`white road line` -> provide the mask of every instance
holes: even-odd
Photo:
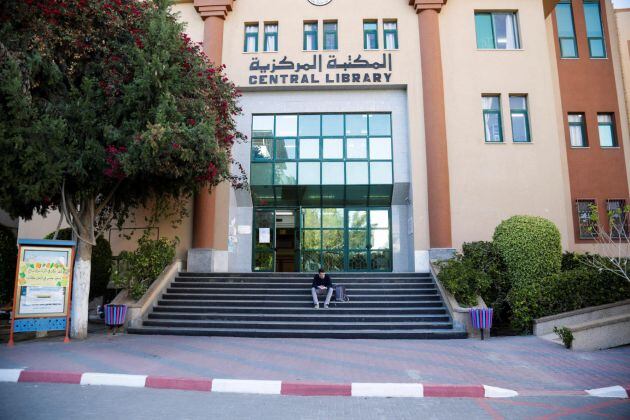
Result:
[[[146,381],[147,375],[135,375],[119,374],[97,373],[84,373],[81,378],[80,385],[98,385],[115,386],[138,387],[144,387]]]
[[[505,398],[514,397],[518,396],[518,392],[513,390],[496,387],[485,385],[483,385],[485,393],[484,396],[487,398]]]
[[[599,388],[587,390],[586,391],[589,395],[597,397],[610,398],[629,398],[628,394],[624,388],[620,386],[610,386],[612,387]]]
[[[271,394],[280,395],[281,391],[281,381],[253,380],[214,379],[212,381],[212,392],[238,393],[261,394]]]
[[[21,373],[23,369],[0,369],[0,382],[17,382]]]
[[[419,383],[352,383],[351,394],[354,397],[406,397],[423,398],[423,385]]]

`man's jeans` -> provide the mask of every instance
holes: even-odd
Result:
[[[313,303],[317,305],[319,304],[317,293],[318,288],[312,287],[312,293]],[[333,292],[333,288],[329,287],[325,301],[325,305],[329,305]]]

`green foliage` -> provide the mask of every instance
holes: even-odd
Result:
[[[582,268],[571,270],[554,274],[545,278],[539,278],[528,284],[515,286],[510,292],[508,298],[513,312],[512,323],[514,328],[523,331],[532,331],[533,319],[588,307],[610,303],[630,298],[630,284],[626,281],[611,273]]]
[[[8,302],[13,298],[15,274],[17,258],[17,241],[13,232],[9,229],[3,226],[0,226],[0,303]]]
[[[556,326],[553,330],[558,336],[560,338],[567,349],[570,349],[573,341],[574,337],[571,330],[567,327],[563,327],[559,328]]]
[[[451,293],[460,304],[467,306],[475,306],[477,303],[477,296],[484,294],[491,285],[492,280],[487,274],[477,268],[461,256],[459,256],[442,264],[441,269],[438,275],[438,278],[447,291]]]
[[[540,217],[528,216],[513,216],[497,226],[494,235],[494,243],[506,266],[508,277],[514,286],[522,283],[526,284],[540,278],[546,277],[560,271],[562,258],[561,236],[556,226],[548,220]]]
[[[96,297],[104,295],[107,289],[107,285],[110,281],[112,269],[112,250],[109,242],[100,235],[96,240],[96,245],[92,251],[90,282],[90,299]],[[72,230],[69,228],[59,229],[57,240],[72,240]],[[51,232],[43,239],[53,239],[55,232]]]
[[[138,242],[139,245],[135,252],[122,252],[119,256],[121,260],[121,270],[114,273],[114,282],[117,287],[127,289],[129,294],[133,299],[138,300],[142,297],[149,287],[157,278],[160,274],[174,259],[177,241],[164,238],[156,240],[151,239],[144,235]]]

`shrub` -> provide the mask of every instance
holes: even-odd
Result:
[[[563,327],[559,328],[556,326],[553,330],[558,336],[560,338],[567,349],[570,349],[573,341],[574,339],[573,335],[570,329],[566,327]]]
[[[469,262],[464,260],[461,255],[456,258],[443,263],[438,277],[445,289],[451,293],[460,304],[468,306],[475,306],[477,303],[477,296],[482,295],[491,287],[492,279],[487,274],[482,271],[477,269]]]
[[[153,240],[146,235],[139,239],[138,248],[133,252],[121,252],[120,257],[122,262],[121,271],[114,274],[114,282],[117,287],[127,289],[130,296],[135,300],[139,300],[161,273],[174,259],[177,241],[164,238]]]
[[[112,250],[109,242],[100,235],[96,240],[96,244],[92,249],[92,254],[90,280],[90,299],[95,297],[102,296],[106,293],[107,287],[111,277],[112,267]],[[72,232],[71,228],[60,229],[57,238],[59,240],[72,240]],[[44,238],[47,239],[52,239],[54,235],[53,231]]]
[[[526,285],[517,285],[510,292],[508,297],[513,312],[512,326],[521,331],[531,331],[534,319],[587,307],[610,303],[630,298],[630,284],[623,279],[611,273],[605,272],[600,273],[591,269],[578,268],[543,278],[539,278]]]
[[[17,241],[13,231],[3,226],[0,226],[0,303],[8,302],[13,298],[15,274],[17,257]]]
[[[506,266],[508,277],[514,287],[519,283],[526,283],[560,272],[562,257],[561,237],[557,227],[550,221],[540,217],[528,216],[513,216],[497,226],[494,235],[494,243]]]

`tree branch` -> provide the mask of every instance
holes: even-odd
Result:
[[[110,192],[105,198],[98,206],[96,209],[96,213],[97,215],[106,207],[107,203],[111,200],[119,186],[121,185],[122,181],[118,181],[117,183]]]

